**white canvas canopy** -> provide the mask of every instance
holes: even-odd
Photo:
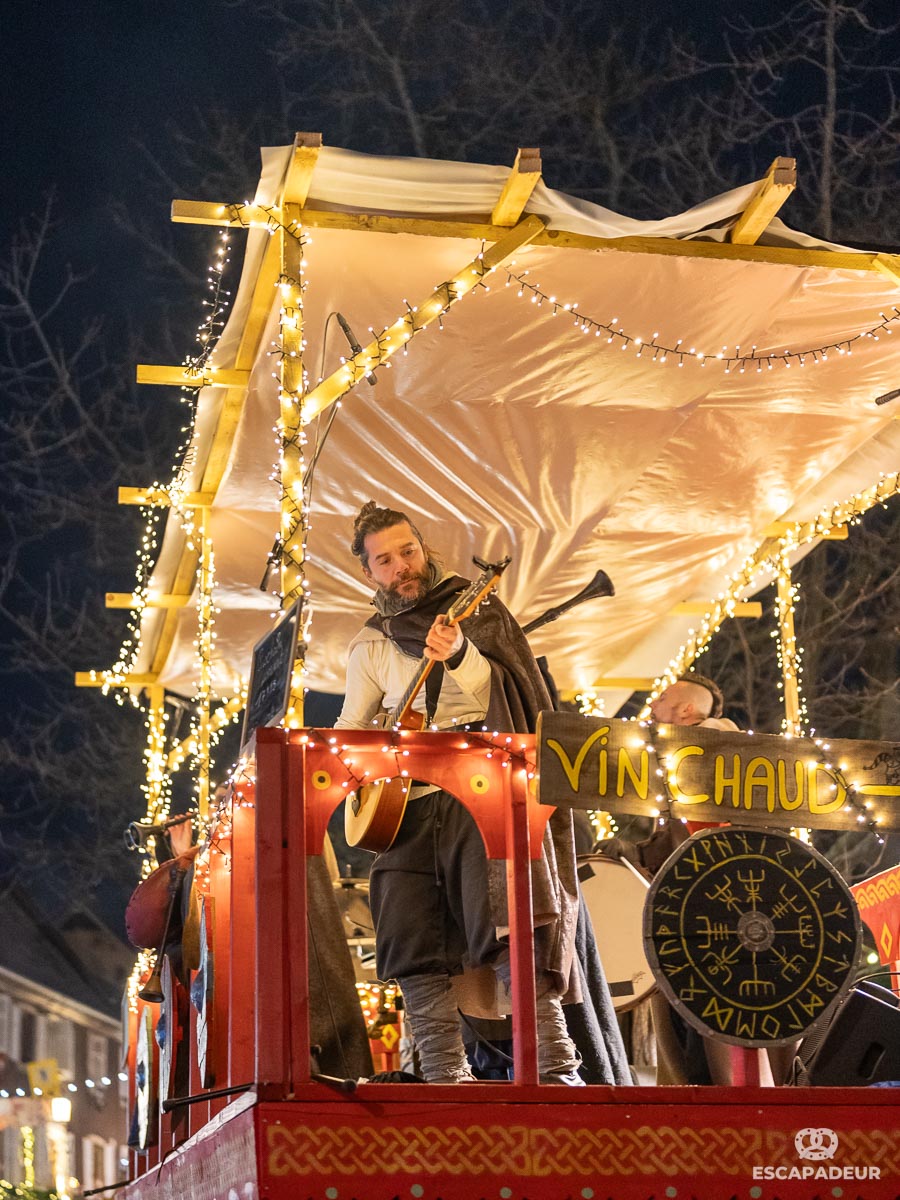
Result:
[[[662,221],[637,221],[537,185],[524,211],[544,219],[547,233],[517,251],[479,287],[378,370],[374,388],[361,380],[345,398],[317,463],[310,515],[308,574],[313,611],[306,683],[315,690],[342,692],[348,641],[369,613],[369,590],[348,550],[354,512],[370,498],[408,512],[449,565],[466,575],[473,557],[513,556],[498,593],[524,624],[580,590],[601,566],[614,581],[616,597],[587,603],[532,636],[565,693],[608,679],[656,676],[676,652],[696,618],[673,611],[679,603],[713,598],[776,521],[808,520],[900,465],[898,406],[873,402],[900,384],[900,333],[890,334],[900,277],[895,260],[828,246],[772,220],[756,245],[731,246],[728,233],[754,193],[753,183]],[[351,354],[333,314],[340,312],[363,345],[493,243],[470,232],[487,226],[509,172],[507,167],[378,157],[323,147],[318,155],[305,204],[305,363],[313,384]],[[272,477],[276,461],[278,297],[260,314],[258,295],[270,234],[250,229],[241,285],[214,359],[217,369],[249,369],[249,385],[201,390],[189,487],[214,489],[209,526],[214,542],[217,616],[213,692],[230,696],[249,671],[252,646],[270,626],[278,601],[258,588],[279,525],[280,485]],[[190,695],[196,686],[196,611],[146,608],[136,672],[152,672],[170,691]],[[191,590],[183,568],[184,537],[170,518],[149,595]],[[256,205],[275,204],[292,152],[286,147],[265,150]],[[628,687],[608,687],[607,713],[628,696]],[[725,361],[751,354],[760,361],[726,370]],[[567,303],[590,322],[576,322]]]

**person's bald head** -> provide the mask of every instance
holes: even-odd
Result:
[[[679,725],[696,725],[710,717],[721,717],[723,706],[722,693],[716,684],[704,677],[697,676],[676,680],[648,705],[655,722]]]

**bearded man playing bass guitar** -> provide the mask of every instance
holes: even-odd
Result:
[[[494,596],[465,621],[465,630],[447,614],[468,582],[443,570],[406,514],[368,502],[357,515],[351,548],[374,592],[375,614],[350,644],[346,697],[336,728],[368,728],[381,712],[395,710],[423,662],[436,664],[412,707],[427,712],[427,724],[442,728],[471,724],[511,732],[530,732],[540,709],[553,707],[536,663],[518,624]],[[394,840],[374,861],[370,876],[370,901],[376,928],[376,955],[379,978],[399,981],[423,1073],[428,1082],[462,1082],[474,1079],[465,1053],[451,978],[467,967],[491,966],[502,984],[509,987],[509,955],[496,929],[506,924],[503,865],[487,861],[481,834],[463,804],[431,784],[413,785]],[[542,1082],[580,1085],[579,1058],[567,1031],[561,1001],[565,993],[580,1001],[578,983],[571,993],[578,897],[570,813],[556,812],[545,837],[543,855],[533,869],[539,1073]]]

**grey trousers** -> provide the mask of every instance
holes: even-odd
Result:
[[[407,1015],[418,1052],[421,1073],[428,1083],[452,1083],[474,1081],[463,1043],[458,1013],[449,975],[409,975],[399,980],[405,1003]],[[549,979],[541,976],[538,980],[536,1009],[540,1082],[579,1085],[583,1082],[576,1072],[581,1061],[568,1034],[560,1000],[552,991]],[[508,987],[509,967],[506,959],[496,964],[497,973]]]

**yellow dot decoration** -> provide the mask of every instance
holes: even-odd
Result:
[[[472,792],[476,794],[482,795],[490,790],[490,783],[487,777],[482,774],[476,774],[471,777],[469,782]]]
[[[317,790],[326,790],[332,785],[332,777],[327,771],[319,770],[312,775],[312,785]]]

